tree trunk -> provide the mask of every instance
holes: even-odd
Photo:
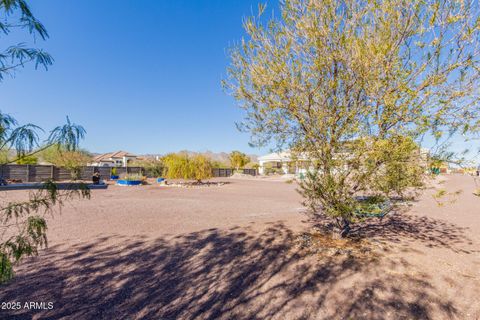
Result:
[[[350,222],[348,219],[344,218],[337,218],[337,227],[335,231],[336,232],[335,235],[339,238],[343,238],[347,237],[351,229],[350,226]]]
[[[342,221],[342,227],[340,232],[340,236],[343,238],[347,237],[350,232],[351,228],[350,227],[350,223],[347,219],[343,218]]]

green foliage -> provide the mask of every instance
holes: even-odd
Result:
[[[140,174],[126,174],[121,177],[122,180],[133,181],[144,181],[146,177]]]
[[[34,151],[35,148],[39,147],[39,132],[44,131],[36,125],[31,124],[19,125],[15,118],[0,111],[0,151],[3,155],[0,158],[2,164],[14,163],[23,158],[32,156],[40,152],[43,158],[48,161],[48,155],[56,153],[52,150],[56,149],[61,150],[76,149],[79,142],[85,136],[82,134],[75,139],[71,140],[66,139],[58,132],[67,130],[85,132],[83,127],[70,122],[62,126],[53,129],[48,139],[43,142],[44,146]],[[10,150],[14,150],[17,156],[11,159],[7,156]],[[70,130],[65,128],[70,126]],[[85,153],[85,151],[80,150],[80,152]]]
[[[378,195],[403,194],[410,188],[419,188],[426,170],[419,147],[424,135],[434,136],[440,145],[454,135],[478,133],[480,129],[480,60],[479,39],[480,3],[455,0],[412,1],[304,0],[285,0],[281,7],[281,13],[266,23],[261,11],[258,17],[247,18],[243,25],[248,36],[231,50],[231,65],[228,69],[228,78],[223,83],[228,92],[234,96],[246,114],[240,128],[251,133],[253,145],[263,146],[274,141],[280,149],[288,148],[296,156],[308,159],[313,166],[301,186],[302,193],[314,213],[332,218],[342,232],[347,233],[357,204],[354,197],[359,193],[373,193]]]
[[[195,180],[200,181],[206,179],[212,178],[212,164],[209,158],[202,155],[189,156],[185,153],[173,153],[165,156],[162,160],[164,164],[167,169],[166,173],[166,177],[170,179],[176,179]]]
[[[2,18],[0,22],[0,34],[7,35],[12,32],[22,29],[26,29],[31,34],[43,40],[48,39],[48,34],[45,28],[34,16],[25,0],[0,0],[0,13]],[[42,66],[46,69],[53,63],[53,58],[47,53],[40,49],[26,47],[24,43],[11,45],[0,51],[0,83],[6,75],[14,76],[15,70],[23,67],[30,62],[34,63],[35,67]]]
[[[2,164],[9,163],[10,156],[9,151],[9,150],[3,149],[5,150],[0,150],[0,164]]]
[[[66,147],[62,147],[58,145],[53,145],[46,148],[40,152],[41,157],[46,161],[60,167],[64,167],[70,171],[72,179],[77,180],[80,178],[81,168],[86,165],[90,162],[92,158],[90,154],[86,151],[81,149],[77,149],[76,151],[69,151]]]
[[[343,144],[342,153],[336,154],[332,161],[332,173],[324,173],[321,162],[316,162],[316,168],[307,172],[306,176],[299,184],[301,193],[305,199],[305,205],[309,206],[313,211],[318,211],[320,207],[322,213],[336,220],[340,229],[347,227],[350,223],[357,222],[358,211],[363,212],[365,208],[370,210],[377,205],[370,202],[358,202],[355,197],[359,194],[369,195],[369,199],[384,199],[390,196],[406,196],[407,192],[423,186],[423,178],[428,166],[423,160],[418,145],[409,137],[393,136],[386,139],[362,139]]]
[[[55,210],[60,208],[67,201],[75,197],[90,198],[90,192],[85,185],[80,185],[79,189],[73,190],[59,191],[55,183],[49,181],[44,184],[44,188],[30,194],[29,198],[25,201],[14,201],[3,203],[0,209],[1,222],[0,227],[5,228],[9,228],[13,232],[3,233],[0,239],[0,283],[6,282],[14,276],[13,270],[13,266],[27,256],[37,255],[39,248],[47,246],[47,226],[45,216],[53,214]]]
[[[254,169],[258,170],[259,166],[259,164],[255,162],[250,162],[248,163],[244,166],[245,168]]]
[[[264,170],[264,174],[267,175],[283,175],[284,173],[283,169],[282,168],[270,167],[265,167]]]
[[[250,158],[245,154],[239,151],[232,151],[229,155],[229,159],[231,164],[237,171],[241,168],[243,168],[246,164],[250,162]]]
[[[231,167],[230,163],[227,163],[223,161],[216,161],[216,160],[211,162],[213,168],[223,168],[221,169],[231,168]]]
[[[85,185],[79,184],[78,189],[59,191],[55,183],[49,181],[44,184],[44,188],[28,194],[28,199],[11,201],[4,199],[0,204],[0,268],[0,283],[4,283],[14,276],[13,267],[25,257],[36,255],[39,248],[47,246],[47,226],[45,216],[53,214],[55,210],[60,209],[65,202],[75,197],[90,198],[90,192]],[[38,126],[31,124],[19,125],[15,118],[7,114],[0,112],[0,148],[2,164],[31,161],[35,158],[34,155],[54,145],[61,150],[73,151],[77,150],[79,142],[84,137],[85,131],[82,127],[73,123],[67,118],[67,124],[57,127],[51,131],[49,137],[44,143],[45,147],[33,151],[39,144],[39,134],[42,130]],[[4,37],[10,33],[20,29],[27,29],[29,33],[42,39],[46,39],[48,34],[45,28],[34,16],[25,0],[0,0],[0,32]],[[24,44],[10,45],[5,50],[0,49],[0,83],[5,75],[14,75],[15,71],[30,62],[34,63],[36,67],[40,65],[46,68],[52,64],[53,60],[50,55],[38,49],[27,48]],[[8,154],[11,149],[15,150],[16,157],[9,159]]]
[[[205,156],[201,155],[196,155],[192,157],[191,156],[190,162],[192,179],[199,181],[211,178],[212,176],[212,170],[213,168],[210,159]]]
[[[137,159],[129,164],[130,166],[137,167],[141,167],[144,169],[146,176],[151,177],[160,177],[163,175],[164,171],[164,166],[163,162],[155,159],[145,159],[139,160]]]
[[[362,141],[362,147],[357,143],[355,147],[350,151],[355,159],[349,162],[349,166],[356,168],[362,168],[361,172],[356,170],[352,173],[352,180],[356,182],[355,187],[356,191],[372,192],[387,196],[392,195],[403,196],[405,191],[409,188],[419,188],[423,186],[423,175],[427,169],[427,164],[426,159],[422,159],[422,155],[419,146],[409,137],[397,136],[393,136],[386,139],[376,139],[372,141]]]
[[[355,210],[355,216],[360,219],[367,217],[378,217],[382,216],[387,213],[390,208],[390,206],[387,198],[380,196],[373,196],[363,199],[358,199],[357,206]]]
[[[189,160],[189,158],[187,154],[180,153],[176,154],[174,152],[163,157],[162,160],[165,165],[167,169],[166,174],[165,173],[166,178],[175,179],[191,179]]]
[[[74,152],[79,144],[80,140],[84,139],[86,133],[85,129],[81,126],[71,122],[68,116],[66,117],[67,123],[61,126],[57,126],[52,130],[48,139],[50,141],[54,141],[57,146],[60,146],[64,149],[69,152]]]
[[[1,284],[11,279],[14,275],[12,262],[11,261],[9,255],[2,250],[0,248],[0,284]]]
[[[34,156],[24,156],[20,158],[16,161],[17,164],[21,164],[26,165],[24,164],[34,165],[38,163],[38,158]]]

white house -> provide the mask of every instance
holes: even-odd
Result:
[[[306,156],[301,154],[293,158],[291,152],[287,150],[282,152],[275,153],[271,153],[264,156],[258,157],[259,166],[258,171],[260,175],[266,175],[268,170],[277,170],[284,174],[293,174],[297,175],[304,174],[308,171],[313,169],[311,162]],[[420,160],[425,167],[427,166],[427,161],[429,153],[429,149],[421,148],[419,151]],[[343,155],[349,156],[348,153]]]
[[[95,157],[90,165],[94,166],[111,167],[126,167],[129,162],[138,158],[138,156],[125,151],[118,151],[116,152],[106,153]]]
[[[259,166],[259,174],[262,175],[266,174],[268,169],[275,169],[280,170],[284,174],[296,174],[305,173],[309,169],[310,165],[310,161],[304,156],[300,155],[295,158],[293,158],[290,151],[285,151],[277,153],[272,153],[262,156],[258,158]]]

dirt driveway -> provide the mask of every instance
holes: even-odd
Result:
[[[470,194],[474,187],[470,177],[452,175],[444,184],[449,191],[464,189],[454,202],[439,207],[429,190],[405,213],[390,216],[382,221],[373,221],[362,229],[362,233],[375,250],[365,255],[313,253],[294,245],[299,234],[310,229],[301,207],[301,198],[295,191],[295,185],[277,181],[224,180],[231,183],[223,186],[197,189],[163,188],[155,185],[135,188],[113,186],[107,190],[95,190],[90,201],[74,201],[49,222],[49,248],[42,251],[39,257],[27,260],[19,266],[14,280],[0,288],[0,302],[43,302],[34,310],[0,310],[0,318],[31,319],[332,319],[480,319],[480,199]]]

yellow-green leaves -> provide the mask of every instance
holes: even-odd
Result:
[[[212,176],[212,163],[210,159],[205,156],[200,154],[191,156],[185,153],[172,153],[163,157],[162,160],[165,166],[166,170],[165,176],[170,179],[176,179],[195,180],[199,181],[213,177]]]
[[[314,178],[315,198],[343,217],[345,207],[338,202],[349,202],[354,193],[360,190],[372,190],[387,194],[393,191],[399,193],[412,186],[418,186],[422,172],[418,163],[418,145],[412,141],[425,133],[443,140],[453,132],[466,133],[478,131],[480,123],[480,55],[479,2],[463,2],[459,0],[401,0],[379,1],[339,0],[284,0],[280,17],[265,24],[257,17],[249,18],[245,26],[249,38],[234,51],[228,79],[223,84],[232,92],[241,92],[235,96],[246,113],[244,123],[257,145],[273,142],[305,154],[318,164],[319,173]],[[343,153],[346,142],[365,141],[351,146],[350,153]],[[399,154],[385,152],[386,148],[398,150]],[[380,158],[370,158],[366,155],[374,155]]]

